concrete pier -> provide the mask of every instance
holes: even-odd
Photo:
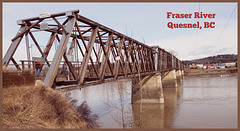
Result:
[[[167,87],[177,87],[177,81],[176,70],[170,70],[172,71],[163,72],[162,75],[162,85],[164,88]]]
[[[139,81],[139,77],[134,77],[132,80],[132,103],[140,103],[141,97],[141,93],[142,91],[142,103],[164,103],[164,99],[162,87],[161,74],[159,73],[157,74],[156,74],[145,76],[141,76]],[[138,82],[141,82],[142,90],[143,91],[139,90],[141,89]]]
[[[184,75],[184,70],[182,70],[182,78]]]
[[[177,70],[176,73],[176,78],[178,82],[183,80],[182,70]]]

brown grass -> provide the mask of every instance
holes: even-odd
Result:
[[[87,123],[82,120],[82,119],[72,107],[73,107],[71,103],[67,102],[66,98],[62,97],[62,95],[58,92],[49,88],[42,86],[20,86],[22,87],[12,86],[14,87],[3,88],[3,98],[2,102],[3,114],[3,127],[6,128],[52,128],[54,129],[59,128],[63,128],[67,129],[72,128],[87,128]]]

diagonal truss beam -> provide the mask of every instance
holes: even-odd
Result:
[[[14,54],[16,50],[19,45],[19,44],[23,37],[23,35],[20,35],[22,36],[16,38],[12,43],[8,49],[2,61],[3,66],[8,66],[8,65]],[[27,26],[23,26],[25,25],[21,26],[17,34],[16,35],[16,36],[20,36],[18,35],[21,34],[26,30]]]
[[[52,86],[55,81],[62,58],[64,59],[69,68],[71,73],[78,84],[80,85],[87,81],[97,80],[99,82],[104,81],[105,78],[112,78],[116,79],[124,74],[126,77],[134,75],[139,71],[142,73],[147,73],[155,71],[161,71],[165,69],[171,70],[172,68],[178,69],[183,67],[182,63],[173,55],[159,47],[151,47],[118,32],[98,23],[84,17],[78,14],[79,10],[72,11],[54,14],[43,18],[36,17],[34,18],[24,19],[18,22],[21,26],[16,36],[12,39],[12,43],[3,59],[3,65],[7,66],[11,60],[15,64],[17,69],[21,70],[17,63],[13,58],[13,56],[24,34],[29,33],[37,48],[50,67],[45,78],[44,83],[48,86]],[[31,31],[32,27],[36,31],[43,31],[40,27],[43,21],[45,22],[52,21],[47,25],[50,27],[43,30],[52,33],[43,52]],[[75,52],[76,57],[78,57],[78,47],[83,59],[80,63],[78,60],[77,67],[72,65],[72,61],[69,61],[67,55],[73,54],[73,49],[77,47],[77,52]],[[48,63],[47,57],[55,39],[59,40],[59,44],[51,63]],[[67,53],[68,42],[70,37],[74,37]],[[63,23],[59,21],[58,17],[64,16]],[[97,76],[91,75],[93,69],[96,75]],[[57,35],[62,35],[61,40]],[[88,70],[90,73],[90,77],[87,73]]]
[[[75,24],[75,25],[79,34],[83,44],[86,50],[86,53],[88,53],[88,49],[84,40],[83,36],[77,23],[76,21]],[[92,65],[94,69],[94,71],[97,76],[98,78],[99,76],[98,72],[94,64],[94,62],[91,56],[90,55],[90,60]],[[96,52],[93,46],[93,50],[96,56]],[[78,43],[81,53],[82,51],[82,50],[79,44]],[[83,56],[84,58],[84,55]]]
[[[115,68],[114,66],[115,73],[114,74],[114,78],[117,79],[118,75],[119,64],[121,64],[121,66],[123,65],[122,64],[120,60],[122,59],[120,59],[116,61],[116,64],[114,64]],[[120,42],[118,47],[117,56],[121,58],[122,53],[121,52],[123,45],[124,38],[121,38]],[[115,48],[116,48],[116,47],[115,46]],[[124,68],[122,68],[122,69],[123,69]]]
[[[87,49],[88,51],[85,52],[85,56],[84,56],[82,64],[80,69],[79,76],[80,74],[79,79],[79,84],[82,84],[83,83],[86,72],[87,67],[91,54],[93,47],[93,45],[95,41],[98,30],[98,27],[94,27],[93,30],[92,35],[91,33],[91,38],[90,38]]]
[[[99,72],[100,76],[100,79],[102,82],[105,75],[107,62],[109,58],[109,55],[111,47],[111,43],[113,35],[112,33],[110,34],[109,34],[107,42],[106,46],[107,44],[107,51],[104,49],[106,52],[105,58],[104,56],[103,58],[100,69],[100,74]]]
[[[29,32],[30,29],[41,22],[43,19],[41,19],[39,20],[27,28],[16,36],[11,40],[14,41],[20,37],[22,37],[25,33]]]
[[[64,53],[70,36],[76,20],[75,17],[73,17],[69,19],[66,26],[66,31],[70,33],[68,35],[64,33],[63,34],[62,39],[61,37],[60,43],[56,52],[54,56],[50,67],[48,71],[44,81],[45,85],[50,87],[52,86],[58,70],[59,65]]]

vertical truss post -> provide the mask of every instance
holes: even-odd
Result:
[[[147,71],[146,70],[145,60],[143,52],[144,47],[142,46],[141,45],[140,52],[140,53],[142,61],[141,63],[143,67],[143,71]]]
[[[122,56],[122,52],[121,54],[122,48],[122,43],[121,43],[124,38],[121,38],[119,44],[118,42],[118,47],[117,47],[115,42],[113,38],[113,46],[114,44],[113,51],[115,47],[115,49],[117,54],[115,54],[121,58],[119,60],[120,66],[123,72],[123,66],[121,61],[120,61]],[[114,68],[115,70],[115,65],[117,64],[114,64]],[[116,62],[115,58],[114,59]],[[120,49],[120,50],[119,51],[119,49]]]
[[[145,67],[144,64],[142,52],[142,45],[141,48],[138,44],[138,54],[140,65],[140,70],[141,72],[145,70],[144,67]]]
[[[129,57],[130,53],[129,55],[129,50],[131,50],[131,41],[128,41],[128,47],[127,49],[125,45],[125,49],[127,58],[128,64],[130,71],[131,75],[133,72],[133,71],[130,60],[130,55]]]
[[[72,40],[71,44],[68,50],[67,55],[72,55],[74,47],[75,47],[76,39],[76,38],[75,36]]]
[[[72,30],[74,26],[75,20],[76,20],[75,17],[73,17],[69,19],[65,30],[70,34],[67,34],[63,32],[63,35],[60,41],[60,43],[54,56],[50,67],[45,78],[44,82],[46,86],[51,87],[53,84],[55,77],[56,77],[60,62],[62,58],[66,48],[69,38],[71,35]]]
[[[147,54],[149,55],[147,55],[149,62],[150,71],[152,71],[152,62],[151,53],[150,49],[147,49]]]
[[[13,41],[9,48],[8,49],[4,57],[3,58],[2,62],[3,66],[6,66],[7,67],[15,52],[23,36],[22,36],[20,37],[19,37]],[[17,36],[23,32],[27,27],[28,26],[21,26],[17,34],[15,35]]]
[[[90,40],[89,40],[87,49],[84,56],[82,64],[80,69],[79,76],[80,74],[79,79],[79,84],[83,84],[84,79],[86,72],[87,67],[91,54],[93,47],[96,37],[98,31],[98,27],[94,27],[92,32],[91,35]]]
[[[151,59],[152,67],[152,71],[153,71],[157,70],[155,68],[155,59],[153,51],[153,49],[150,50]]]
[[[133,42],[130,43],[132,43],[131,46],[132,49],[130,51],[131,57],[133,64],[133,73],[135,73],[135,68],[136,70],[136,74],[138,72],[137,59],[136,60],[135,49],[137,47],[135,47]],[[136,44],[135,43],[135,45],[136,45]]]
[[[160,71],[161,66],[160,65],[161,59],[160,54],[161,52],[159,48],[157,48],[157,56],[156,54],[157,58],[157,70]]]
[[[159,70],[160,72],[163,68],[163,52],[160,48],[159,50],[159,68],[160,66]]]
[[[25,35],[26,49],[27,56],[27,60],[30,61],[31,60],[30,56],[29,43],[28,32],[26,32]],[[30,70],[30,64],[32,63],[28,62],[28,67]]]
[[[171,71],[173,68],[173,58],[171,54],[169,52],[169,63],[170,67],[169,65]]]
[[[124,51],[126,59],[125,62],[125,67],[124,71],[125,73],[125,77],[127,77],[128,73],[128,69],[129,62],[128,53],[125,41],[124,40],[123,46],[124,44]],[[131,67],[129,67],[130,71],[131,69]]]
[[[165,50],[164,55],[165,53],[165,69],[168,69],[168,54]]]
[[[146,59],[146,63],[147,71],[151,70],[150,69],[150,65],[149,58],[148,49],[145,48],[144,53]]]
[[[161,69],[165,70],[166,68],[166,54],[164,50],[162,53],[163,60],[162,61],[162,66],[163,68]]]
[[[171,69],[174,69],[175,68],[174,64],[175,66],[175,57],[174,59],[173,55],[171,55],[171,65],[172,63]]]
[[[124,46],[122,46],[124,39],[125,38],[121,38],[119,45],[118,44],[117,56],[121,58],[122,52],[121,54],[122,48]],[[116,64],[114,64],[114,69],[115,73],[114,74],[114,78],[117,79],[119,66],[120,62],[121,59],[120,59],[116,61]]]
[[[111,32],[108,37],[108,39],[106,45],[107,48],[106,51],[107,49],[105,57],[103,57],[103,58],[100,69],[100,74],[99,72],[100,76],[100,79],[102,82],[105,75],[106,69],[107,60],[108,62],[110,52],[111,44],[112,39],[113,35]]]

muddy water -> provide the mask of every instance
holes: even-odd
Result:
[[[131,80],[106,83],[105,84],[88,87],[81,90],[76,90],[70,91],[71,97],[79,101],[77,104],[81,104],[85,100],[93,113],[99,115],[99,121],[101,125],[101,128],[170,128],[237,128],[237,75],[227,75],[218,77],[214,76],[208,77],[185,77],[183,82],[178,84],[178,88],[164,88],[165,104],[143,104],[140,111],[140,104],[131,104]]]

